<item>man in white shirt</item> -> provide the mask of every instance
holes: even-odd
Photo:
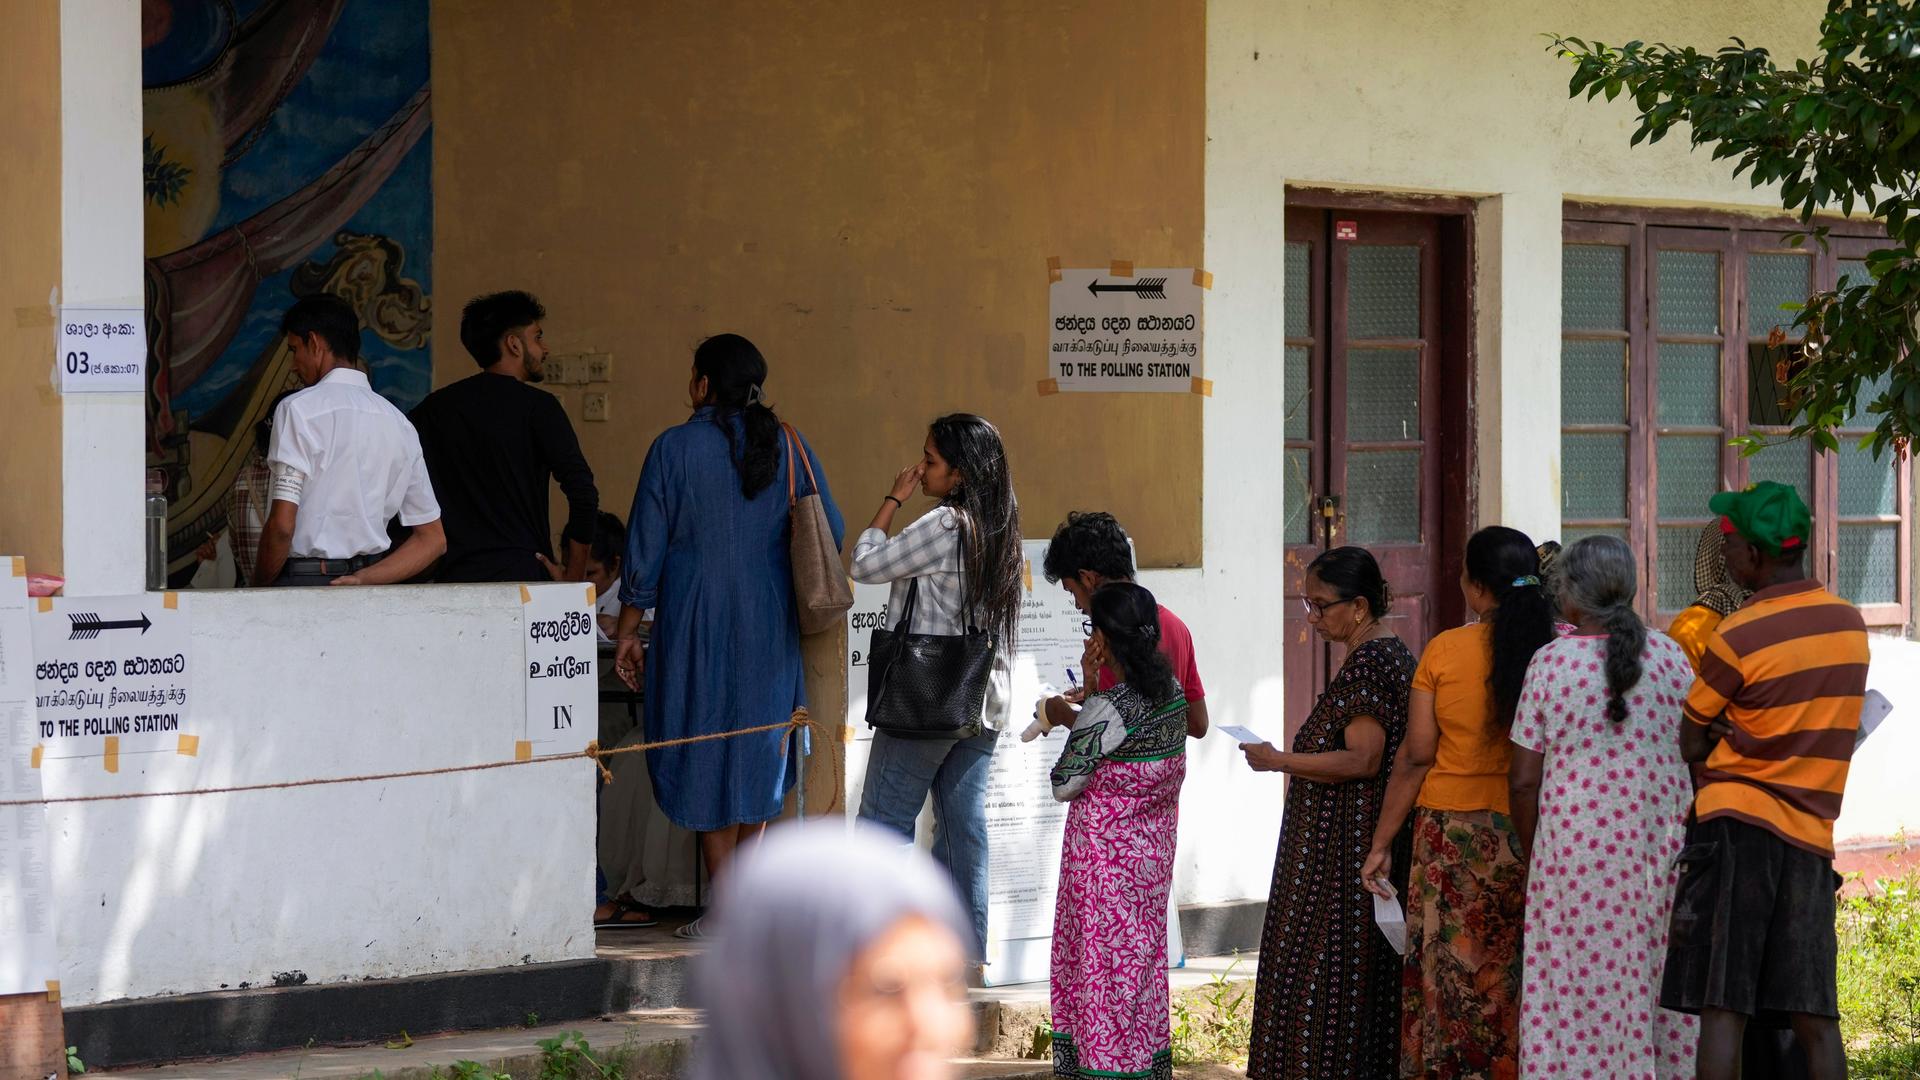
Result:
[[[416,431],[403,413],[372,390],[366,374],[357,368],[360,324],[351,307],[337,296],[305,297],[288,310],[280,326],[290,348],[292,365],[306,388],[283,401],[274,415],[268,461],[272,503],[255,563],[258,581],[282,586],[381,584],[408,580],[428,568],[446,549],[445,535]],[[413,532],[403,543],[389,551],[388,521],[397,515]]]

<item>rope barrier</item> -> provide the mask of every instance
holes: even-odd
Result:
[[[169,797],[225,794],[366,782],[483,771],[526,765],[581,759],[591,760],[607,781],[613,777],[603,759],[623,754],[726,739],[780,730],[812,729],[814,725],[805,708],[798,708],[788,721],[727,732],[714,733],[604,749],[591,740],[583,751],[460,766],[224,787],[32,799],[0,800],[0,807],[100,802]]]

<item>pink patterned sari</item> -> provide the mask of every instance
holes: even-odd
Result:
[[[1125,684],[1088,698],[1052,776],[1056,797],[1072,802],[1066,821],[1052,951],[1051,998],[1055,1076],[1075,1078],[1144,1078],[1168,1080],[1172,1077],[1167,969],[1167,916],[1176,847],[1178,795],[1185,774],[1186,704],[1181,697],[1155,706]]]

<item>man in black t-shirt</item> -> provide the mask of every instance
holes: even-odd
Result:
[[[581,580],[600,505],[594,480],[568,416],[557,398],[528,384],[542,382],[548,350],[543,340],[544,307],[528,292],[510,291],[476,297],[462,312],[460,341],[482,369],[480,373],[431,393],[411,414],[434,487],[440,497],[448,549],[436,576],[442,582],[550,581],[554,576],[550,540],[548,481],[557,480],[569,504],[562,580]]]

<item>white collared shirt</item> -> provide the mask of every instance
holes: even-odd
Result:
[[[366,373],[350,368],[335,368],[313,386],[285,398],[274,415],[268,461],[276,476],[272,498],[294,502],[298,507],[290,557],[343,559],[385,551],[391,544],[385,527],[397,513],[403,525],[415,526],[438,520],[441,512],[432,489],[415,428],[398,409],[371,389]],[[282,476],[295,473],[294,483],[281,483]]]

